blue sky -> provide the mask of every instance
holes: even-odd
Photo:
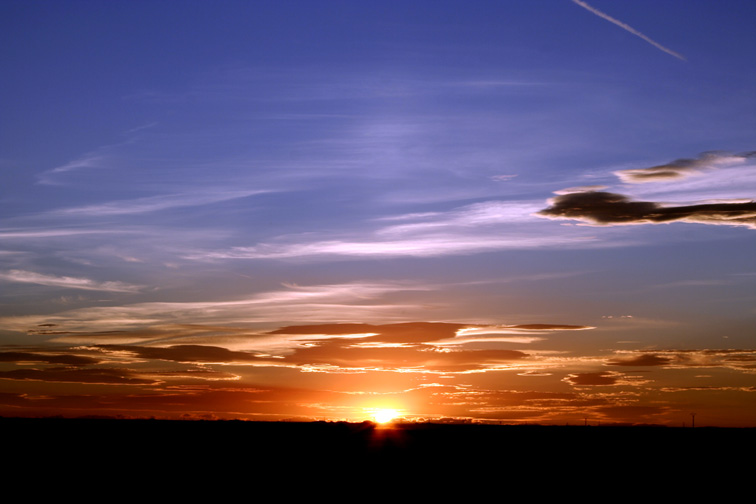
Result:
[[[2,411],[46,412],[53,408],[28,404],[28,393],[62,381],[71,387],[60,398],[105,392],[98,379],[62,379],[49,356],[124,344],[131,360],[88,360],[79,371],[103,377],[113,392],[140,386],[129,380],[150,366],[135,356],[148,349],[218,348],[269,359],[247,367],[225,362],[153,358],[150,377],[168,365],[182,367],[176,377],[157,380],[147,394],[178,387],[192,373],[225,370],[224,379],[191,378],[203,386],[271,387],[280,392],[311,384],[312,394],[343,389],[345,375],[361,374],[371,386],[393,395],[406,415],[558,421],[584,417],[584,410],[531,405],[529,416],[509,403],[453,411],[406,398],[441,381],[451,386],[450,397],[466,387],[496,396],[507,391],[607,396],[605,386],[618,399],[594,405],[593,416],[607,420],[681,423],[691,409],[719,403],[711,423],[752,422],[753,386],[753,360],[756,289],[755,251],[756,131],[755,4],[747,1],[418,1],[24,2],[0,1],[0,100],[0,336],[8,357],[0,362],[0,390],[12,397]],[[529,366],[497,363],[443,373],[427,362],[409,367],[428,370],[405,383],[396,376],[412,375],[389,355],[350,361],[351,350],[395,346],[418,352],[521,351]],[[188,408],[186,415],[360,418],[362,406],[313,399],[309,410],[281,401],[276,411]],[[367,341],[365,334],[386,335],[373,325],[410,323],[463,324],[453,339]],[[344,345],[340,324],[372,324],[353,346]],[[685,399],[667,401],[652,396],[679,386]],[[296,326],[321,327],[303,341]],[[308,363],[314,347],[332,355]],[[313,369],[321,370],[323,383],[312,383]]]

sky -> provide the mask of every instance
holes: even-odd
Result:
[[[756,426],[756,4],[749,0],[478,0],[160,1],[0,1],[0,416],[117,416],[129,418],[364,421],[386,408],[407,421],[457,421],[507,423]]]

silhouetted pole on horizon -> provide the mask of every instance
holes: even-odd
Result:
[[[695,419],[696,413],[690,413],[692,419],[691,428],[694,428],[695,426]]]

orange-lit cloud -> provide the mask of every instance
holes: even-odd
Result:
[[[98,346],[105,353],[117,353],[130,355],[137,359],[163,360],[190,363],[215,363],[224,364],[229,363],[260,362],[261,358],[254,353],[237,351],[233,351],[222,347],[203,345],[175,345],[167,347],[154,347],[115,345]]]
[[[96,411],[105,415],[199,418],[300,419],[326,418],[365,419],[376,408],[394,408],[408,419],[470,419],[513,422],[578,423],[586,417],[603,422],[663,422],[675,418],[676,404],[689,400],[689,394],[746,394],[756,391],[745,377],[756,369],[756,350],[714,349],[692,350],[618,350],[607,356],[549,352],[546,343],[552,335],[576,335],[590,326],[533,323],[529,324],[493,325],[429,322],[386,324],[343,323],[284,326],[246,339],[246,350],[207,344],[104,344],[81,346],[47,346],[7,348],[0,352],[0,380],[6,392],[0,395],[1,414],[82,414]],[[670,375],[706,368],[716,372],[738,373],[743,379],[730,378],[730,382],[709,381],[683,387]],[[516,342],[529,350],[507,348],[508,342],[495,336],[508,333],[539,335],[540,350],[530,350],[536,342]],[[280,339],[276,355],[255,349],[256,343],[267,338]],[[667,401],[656,396],[653,403],[648,402],[654,391],[666,392]],[[477,346],[489,332],[495,337],[483,346]],[[28,390],[32,383],[36,394],[20,393],[16,387]]]
[[[638,384],[641,382],[635,378],[631,378],[621,373],[602,371],[598,372],[585,372],[568,374],[564,381],[574,386],[610,386],[619,385]]]
[[[679,350],[660,350],[652,352],[621,352],[619,357],[609,360],[607,364],[615,366],[663,366],[673,368],[723,368],[748,372],[756,371],[756,349],[711,349]]]

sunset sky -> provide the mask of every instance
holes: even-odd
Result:
[[[0,416],[92,415],[169,418],[364,420],[387,408],[408,420],[440,419],[545,424],[621,423],[691,425],[742,426],[756,426],[756,3],[751,0],[391,0],[109,1],[0,0]]]

